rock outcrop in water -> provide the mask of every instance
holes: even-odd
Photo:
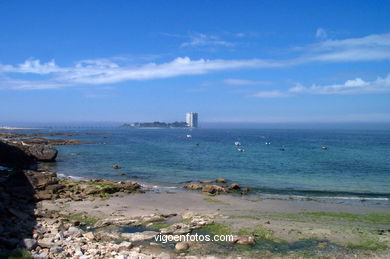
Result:
[[[8,143],[1,141],[0,142],[0,165],[12,168],[29,168],[35,164],[36,160],[31,156],[17,146],[8,144]]]
[[[191,183],[184,186],[185,189],[194,190],[202,190],[202,192],[213,195],[218,194],[232,192],[238,192],[245,193],[249,192],[249,188],[241,188],[240,184],[234,183],[229,184],[231,185],[217,185],[220,184],[225,184],[229,181],[224,178],[217,178],[216,180],[212,181],[213,180],[209,180],[195,181],[198,183]],[[214,182],[216,184],[211,184]]]
[[[3,140],[4,141],[0,141],[0,145],[1,163],[7,164],[11,167],[22,168],[26,168],[30,165],[34,164],[39,161],[46,162],[52,162],[56,159],[58,152],[54,147],[49,145],[35,144],[27,144],[22,141],[18,140],[7,141]]]

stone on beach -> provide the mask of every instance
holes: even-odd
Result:
[[[223,192],[227,192],[226,191],[223,187],[216,185],[206,185],[202,187],[202,192],[206,192],[211,194],[215,194]]]
[[[218,178],[214,181],[217,183],[227,183],[227,180],[224,178]]]
[[[244,235],[242,236],[238,236],[234,238],[233,243],[235,243],[245,245],[255,245],[255,241],[253,237],[252,236]]]
[[[235,183],[231,183],[233,184],[230,184],[228,188],[231,190],[240,190],[241,189],[239,185],[240,184]]]
[[[175,248],[176,250],[181,251],[188,250],[189,248],[189,244],[186,242],[178,242],[177,244],[176,242]]]
[[[102,227],[112,225],[130,225],[134,224],[138,222],[136,219],[124,217],[119,217],[121,218],[108,218],[97,221],[94,225],[94,227]]]
[[[203,186],[199,184],[187,184],[189,185],[185,185],[184,188],[194,190],[199,190],[203,188]]]
[[[23,247],[24,247],[28,250],[30,250],[34,249],[37,245],[37,241],[34,239],[30,238],[26,238],[22,240],[21,245]]]
[[[159,232],[153,231],[143,231],[145,232],[127,233],[122,233],[121,236],[122,238],[130,241],[131,242],[142,241],[154,238],[156,236],[160,233]]]

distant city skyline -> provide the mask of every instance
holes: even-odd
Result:
[[[202,115],[202,123],[390,123],[390,117],[390,6],[389,1],[380,0],[368,1],[251,1],[122,1],[26,1],[0,1],[0,124],[112,122],[159,121],[175,121],[188,111],[195,111]]]

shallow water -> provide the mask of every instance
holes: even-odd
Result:
[[[205,180],[223,177],[263,193],[272,193],[293,195],[337,197],[348,199],[390,199],[390,131],[378,130],[361,131],[355,130],[311,130],[213,129],[198,129],[190,131],[185,129],[119,129],[108,129],[52,130],[53,132],[96,133],[98,135],[83,135],[69,137],[97,143],[77,146],[57,146],[60,152],[54,169],[64,175],[89,178],[99,177],[120,180],[134,180],[148,184],[175,187],[192,180]],[[234,141],[239,141],[246,152],[238,152]],[[111,169],[113,164],[119,164],[122,168],[118,170]],[[321,146],[327,146],[329,150],[322,150]],[[186,134],[191,134],[193,138],[187,138]]]

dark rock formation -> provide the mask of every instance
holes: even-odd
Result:
[[[0,258],[3,250],[14,249],[17,245],[24,247],[35,246],[26,239],[32,239],[33,229],[36,223],[36,219],[34,213],[34,209],[36,208],[34,198],[33,199],[34,190],[30,182],[23,171],[17,170],[19,171],[8,172],[0,171],[0,241]]]
[[[49,145],[44,145],[36,144],[30,145],[18,140],[14,140],[12,141],[0,141],[0,154],[2,154],[0,164],[4,163],[5,166],[10,163],[13,164],[9,167],[23,168],[27,168],[29,164],[33,164],[37,161],[41,161],[48,162],[55,161],[58,151],[53,147]]]
[[[33,157],[38,161],[48,162],[52,162],[56,159],[58,152],[54,147],[47,145],[33,145],[29,146],[25,146],[26,148],[24,149],[26,153],[31,155]]]
[[[50,145],[78,145],[82,143],[78,140],[74,139],[54,139],[36,138],[32,138],[26,139],[24,138],[19,140],[23,141],[26,144],[31,144]]]
[[[203,185],[202,192],[206,192],[212,194],[218,194],[216,193],[226,192],[226,191],[223,187],[216,185],[205,185],[204,187]]]
[[[28,168],[35,167],[36,160],[31,156],[17,146],[11,145],[7,143],[0,141],[0,165],[1,165],[12,168]]]

